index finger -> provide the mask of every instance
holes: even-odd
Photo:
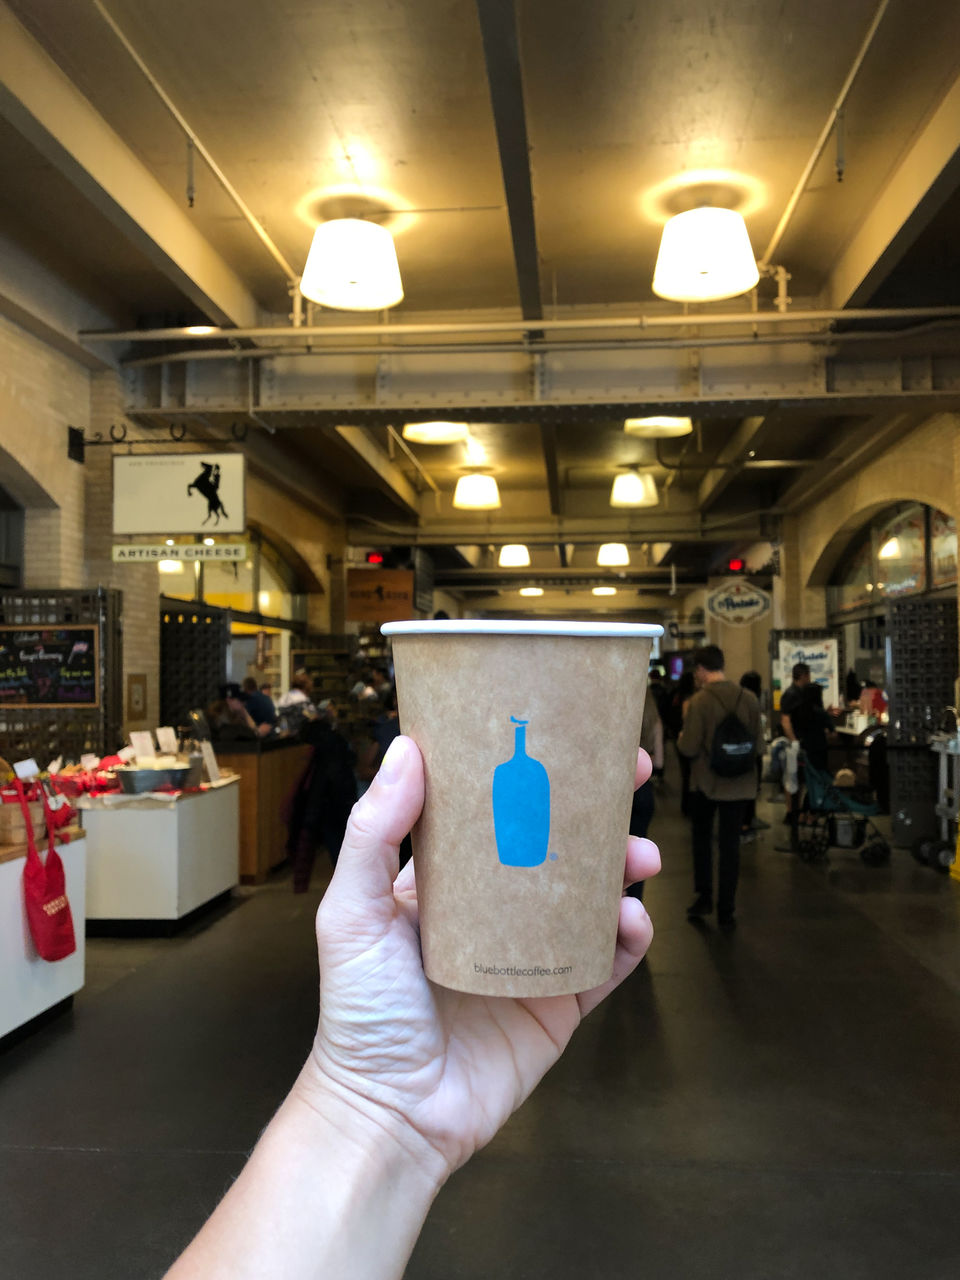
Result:
[[[643,784],[648,781],[652,774],[652,761],[648,753],[643,748],[639,748],[638,755],[635,782],[635,789],[639,788]]]

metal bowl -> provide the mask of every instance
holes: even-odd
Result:
[[[121,767],[114,770],[124,794],[142,794],[166,787],[177,789],[183,789],[191,772],[190,764],[162,769],[148,769]]]

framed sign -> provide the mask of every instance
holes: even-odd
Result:
[[[113,459],[113,533],[120,534],[240,533],[245,530],[245,457],[238,453],[194,453],[180,454],[115,455]]]
[[[706,599],[706,611],[713,617],[727,624],[738,626],[749,625],[768,614],[772,606],[772,598],[769,593],[740,578],[729,578],[708,592]]]
[[[779,691],[783,691],[791,683],[793,666],[803,662],[810,667],[811,681],[824,687],[823,699],[825,707],[842,705],[840,694],[840,654],[839,641],[836,636],[823,636],[815,638],[799,638],[779,637],[777,656],[779,671],[774,672],[775,679],[779,675]],[[779,708],[779,695],[775,704]]]
[[[100,706],[99,655],[99,628],[91,625],[68,625],[46,628],[29,625],[14,625],[0,628],[0,705],[7,707],[81,708]]]
[[[414,574],[412,570],[358,569],[347,570],[347,620],[352,621],[382,623],[380,622],[405,620],[414,618]]]

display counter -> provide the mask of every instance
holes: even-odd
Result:
[[[78,803],[82,811],[88,858],[86,913],[87,920],[176,921],[238,884],[240,779],[230,778],[200,791],[168,795],[83,797]]]
[[[259,883],[287,857],[285,846],[287,835],[281,816],[283,805],[308,763],[312,748],[294,739],[266,740],[259,742],[240,742],[214,744],[220,768],[227,767],[240,777],[240,843],[239,862],[240,880],[246,883]]]
[[[84,838],[76,838],[66,844],[58,842],[58,850],[65,870],[66,892],[71,905],[77,945],[73,954],[59,961],[49,962],[38,957],[29,932],[23,898],[22,879],[26,855],[26,845],[0,847],[0,1037],[4,1036],[76,993],[84,985],[85,945],[83,916],[87,847]],[[41,856],[46,858],[46,843],[44,839]]]

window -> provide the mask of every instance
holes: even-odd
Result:
[[[957,581],[957,538],[955,520],[945,513],[918,503],[903,503],[887,509],[874,518],[853,540],[840,562],[827,589],[828,613],[835,623],[845,616],[882,612],[886,601],[955,585]]]

